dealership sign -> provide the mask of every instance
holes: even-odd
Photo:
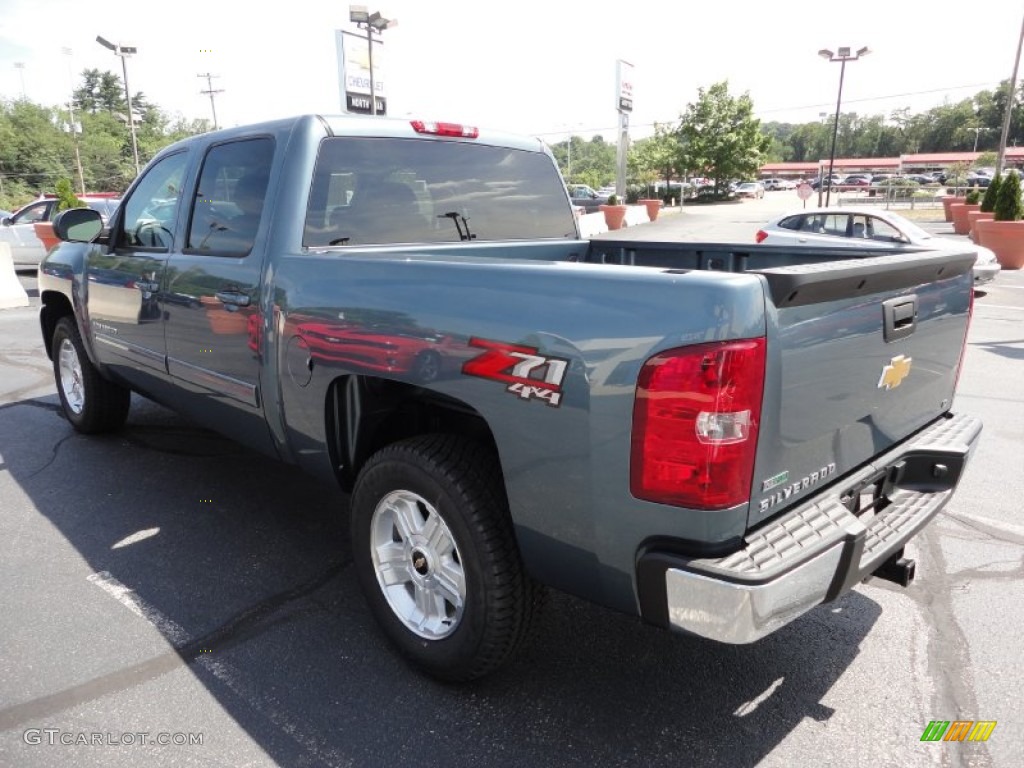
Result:
[[[633,66],[629,63],[622,60],[617,60],[616,77],[616,90],[617,98],[616,109],[621,113],[631,112],[633,108]]]
[[[371,100],[371,79],[376,98],[376,115],[386,115],[385,83],[382,65],[382,46],[379,40],[372,40],[379,46],[372,52],[372,78],[371,74],[371,57],[368,39],[364,36],[341,30],[336,30],[336,39],[340,92],[340,102],[343,109],[349,112],[364,114],[373,114]]]

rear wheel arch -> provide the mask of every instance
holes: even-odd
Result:
[[[371,456],[388,445],[427,434],[444,434],[460,436],[473,441],[495,456],[500,470],[500,458],[493,433],[481,414],[465,402],[415,385],[372,376],[353,374],[335,379],[328,388],[325,406],[325,430],[331,462],[337,479],[343,490],[350,493],[362,467]]]

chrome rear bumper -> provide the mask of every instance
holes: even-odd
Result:
[[[950,499],[980,433],[981,421],[967,416],[946,416],[862,469],[843,478],[821,494],[747,536],[741,549],[719,558],[689,559],[663,551],[646,552],[638,560],[641,610],[646,618],[679,630],[727,643],[749,643],[769,634],[818,604],[836,599],[877,570],[927,524]],[[883,478],[888,504],[878,513],[858,517],[841,500]]]

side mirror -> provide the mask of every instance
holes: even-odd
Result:
[[[53,221],[54,234],[61,240],[71,242],[90,242],[103,230],[102,218],[99,212],[89,208],[75,208],[60,212]]]
[[[12,222],[12,218],[10,217],[5,217],[1,220],[0,221],[0,225],[5,226],[11,226]]]

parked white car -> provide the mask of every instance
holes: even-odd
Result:
[[[748,197],[756,199],[760,199],[764,197],[765,191],[765,187],[759,182],[745,182],[738,185],[735,191],[737,197]]]
[[[0,219],[0,242],[5,242],[10,245],[15,268],[37,267],[47,253],[35,232],[34,223],[49,221],[56,216],[57,199],[49,197],[31,202],[12,214]],[[105,223],[116,209],[120,201],[116,198],[87,196],[79,198],[84,204],[100,213]]]
[[[802,210],[773,219],[757,232],[755,239],[759,243],[775,245],[841,246],[861,248],[875,248],[899,251],[903,247],[939,249],[973,249],[977,254],[974,270],[975,285],[990,282],[1001,270],[994,253],[990,249],[976,245],[966,240],[945,238],[933,235],[898,214],[888,211],[859,208],[841,208],[831,207]]]
[[[761,180],[765,190],[769,191],[784,190],[793,190],[796,186],[795,182],[787,179],[779,178],[769,178],[767,179]]]

